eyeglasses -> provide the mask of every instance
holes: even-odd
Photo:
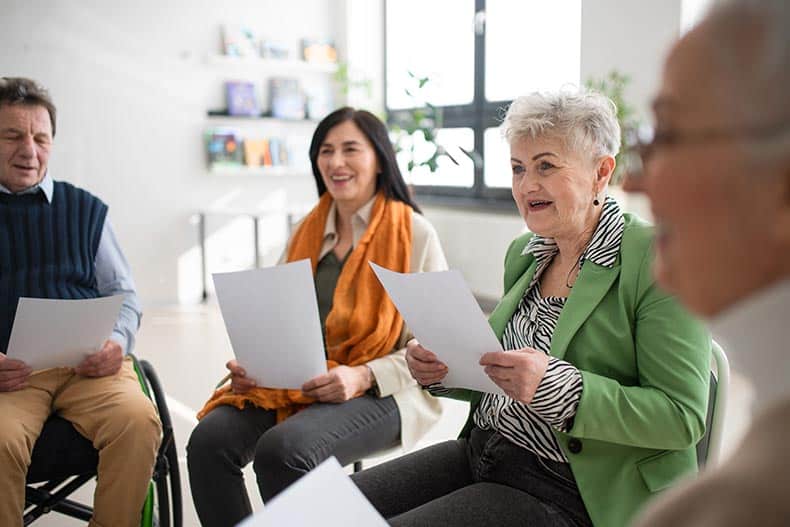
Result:
[[[657,149],[683,145],[699,145],[722,141],[743,139],[754,140],[766,140],[790,131],[790,123],[784,122],[767,126],[755,126],[735,128],[707,129],[686,131],[676,130],[670,130],[654,132],[651,128],[647,127],[640,128],[629,135],[623,157],[625,176],[631,182],[639,181],[644,175],[644,167]]]

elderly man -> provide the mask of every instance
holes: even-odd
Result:
[[[94,501],[95,513],[90,525],[109,527],[138,525],[160,438],[160,425],[154,407],[141,390],[127,352],[131,350],[141,317],[129,268],[106,217],[107,206],[91,194],[67,183],[53,180],[47,169],[55,131],[55,108],[46,91],[27,78],[1,78],[0,83],[0,497],[0,526],[22,526],[26,472],[31,461],[31,451],[48,417],[55,412],[72,423],[99,451],[98,477]],[[74,368],[57,368],[35,371],[22,362],[5,356],[19,297],[77,299],[126,294],[123,306],[113,332],[102,348]]]
[[[643,177],[632,178],[627,186],[648,194],[658,227],[656,273],[659,281],[698,313],[710,319],[714,335],[727,347],[736,368],[748,375],[756,389],[756,416],[748,433],[730,459],[692,483],[669,492],[646,512],[638,526],[669,526],[790,525],[790,347],[787,342],[790,318],[790,61],[790,4],[785,0],[743,1],[721,5],[674,46],[666,62],[661,89],[655,101],[656,132],[651,144],[641,146]]]

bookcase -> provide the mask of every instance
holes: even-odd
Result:
[[[332,16],[335,7],[320,0],[293,2],[258,2],[250,0],[241,11],[258,13],[241,23],[232,22],[241,12],[236,5],[204,31],[201,51],[193,55],[195,91],[183,96],[198,127],[192,144],[199,148],[205,200],[189,220],[197,230],[202,298],[206,300],[213,292],[211,273],[272,265],[276,263],[296,223],[315,205],[317,194],[309,160],[308,147],[318,121],[335,108],[345,103],[337,73],[342,73],[334,41],[342,42]],[[287,98],[277,112],[272,110],[272,87],[284,88],[286,95],[296,82],[299,89],[296,97]],[[209,150],[210,139],[223,148],[230,146],[232,151],[221,150],[212,161]],[[256,163],[249,163],[246,150],[255,155]],[[308,4],[312,16],[302,16]],[[229,85],[234,85],[232,97],[228,95]],[[325,102],[324,109],[319,103],[322,96]]]
[[[309,177],[311,172],[308,155],[309,142],[316,125],[321,118],[340,104],[335,88],[334,76],[338,69],[337,63],[286,59],[264,58],[256,56],[231,56],[217,53],[207,55],[204,62],[216,79],[211,107],[207,108],[204,138],[207,171],[213,177]],[[241,110],[232,108],[230,103],[237,103],[246,115],[235,115]],[[237,89],[233,96],[231,101],[231,89]]]

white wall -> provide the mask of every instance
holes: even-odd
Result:
[[[131,2],[96,0],[71,0],[65,3],[41,0],[2,0],[0,23],[0,70],[4,76],[31,76],[49,88],[59,110],[58,131],[50,166],[53,176],[88,188],[110,204],[110,217],[131,265],[145,305],[176,303],[180,291],[182,299],[198,298],[199,264],[196,248],[197,230],[189,221],[193,213],[227,195],[229,204],[251,207],[273,197],[293,203],[314,201],[315,192],[312,178],[211,177],[206,173],[202,132],[213,124],[206,120],[206,109],[222,107],[222,83],[225,73],[205,63],[206,54],[220,52],[220,23],[227,22],[243,23],[267,36],[293,44],[295,53],[299,37],[335,38],[343,2],[318,0],[235,0],[230,2],[175,0],[138,0]],[[275,240],[285,236],[282,221],[276,227]]]
[[[349,78],[354,84],[348,92],[348,104],[375,112],[383,112],[384,106],[384,41],[382,34],[384,23],[384,4],[382,0],[345,0],[346,10],[339,32],[343,37],[340,42],[342,56],[348,64]],[[359,84],[365,81],[369,82],[369,90]]]
[[[498,300],[502,294],[503,264],[505,252],[511,241],[526,230],[524,223],[520,216],[513,214],[481,213],[446,207],[425,206],[423,210],[427,219],[433,224],[439,235],[450,268],[460,270],[473,292],[489,300]]]
[[[626,93],[628,100],[634,104],[642,117],[649,117],[650,102],[657,88],[664,58],[671,44],[679,36],[681,17],[681,0],[663,0],[658,2],[649,0],[634,0],[626,2],[619,0],[583,0],[582,7],[581,79],[585,80],[591,76],[601,77],[614,68],[631,77],[631,82]]]

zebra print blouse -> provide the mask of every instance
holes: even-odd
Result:
[[[494,429],[514,443],[544,458],[559,462],[568,462],[551,429],[567,432],[571,420],[575,415],[583,389],[582,376],[578,369],[568,362],[551,357],[544,377],[538,387],[533,400],[529,405],[518,402],[504,395],[485,394],[474,416],[475,425],[483,429]],[[521,254],[532,254],[538,262],[536,272],[516,311],[506,327],[502,337],[502,345],[505,350],[514,350],[528,346],[548,354],[556,325],[566,301],[563,297],[541,297],[539,278],[559,250],[554,240],[535,235]],[[624,226],[623,216],[615,200],[608,196],[604,203],[598,226],[580,259],[580,269],[587,260],[602,266],[613,267],[620,249]]]

